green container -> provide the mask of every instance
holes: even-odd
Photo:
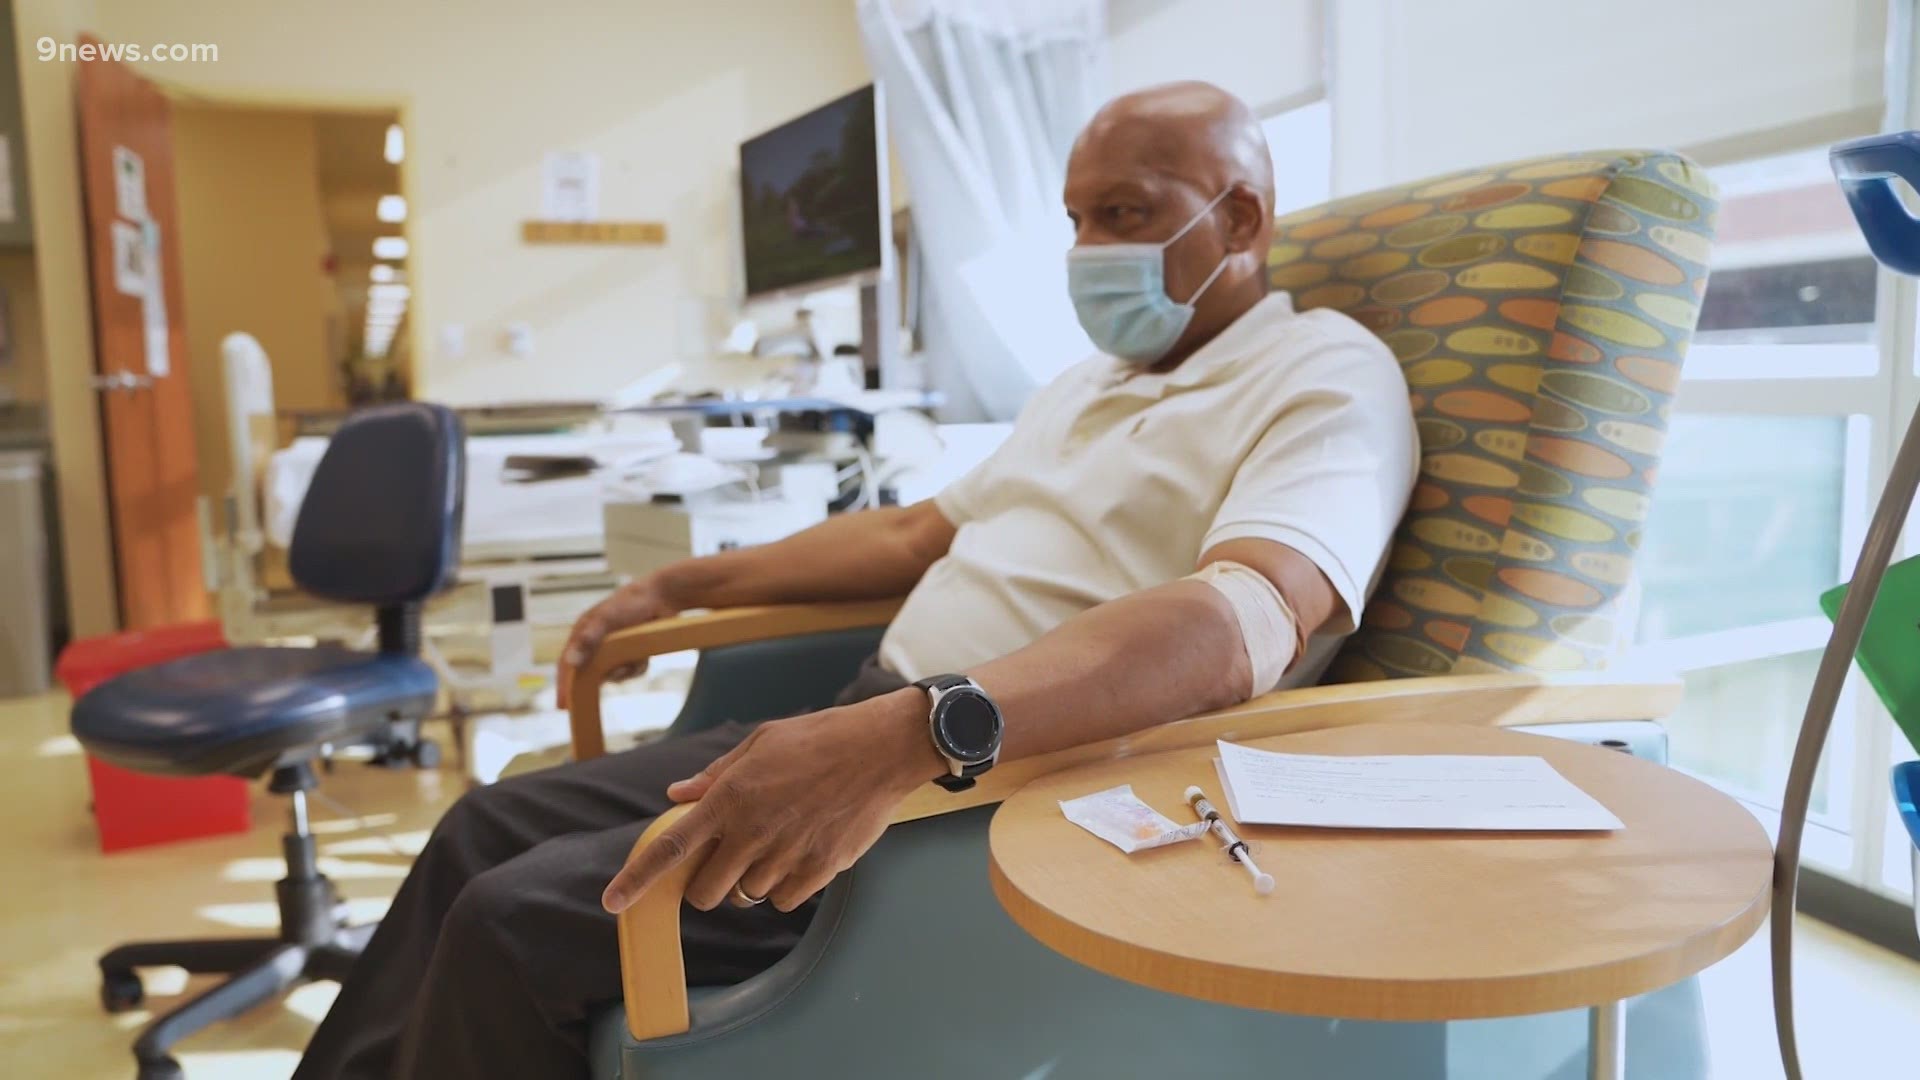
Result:
[[[1855,659],[1897,724],[1920,753],[1920,556],[1892,564],[1885,576]],[[1841,585],[1821,595],[1821,606],[1829,618],[1835,618],[1849,586]]]

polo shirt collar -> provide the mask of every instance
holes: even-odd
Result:
[[[1274,290],[1183,361],[1178,367],[1164,374],[1139,371],[1132,363],[1109,357],[1111,367],[1104,382],[1111,390],[1157,399],[1173,392],[1210,384],[1226,377],[1239,362],[1256,352],[1274,325],[1294,314],[1290,293]]]

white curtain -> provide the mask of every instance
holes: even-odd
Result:
[[[1065,161],[1073,138],[1104,98],[1106,33],[1104,0],[857,0],[866,55],[880,89],[895,150],[905,173],[911,209],[918,323],[931,385],[947,398],[942,417],[954,421],[1011,419],[1034,389],[1093,350],[1078,327],[1065,291],[1064,252],[1073,242],[1061,200]]]

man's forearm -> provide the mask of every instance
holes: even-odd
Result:
[[[715,608],[757,604],[870,599],[904,595],[948,548],[955,531],[929,502],[909,507],[891,507],[840,515],[774,543],[680,561],[658,571],[656,583],[675,608]]]
[[[1002,757],[1019,758],[1110,738],[1242,701],[1250,696],[1252,670],[1232,608],[1217,590],[1198,581],[1180,580],[1127,596],[1082,612],[1021,649],[968,671],[997,702],[1006,721]]]

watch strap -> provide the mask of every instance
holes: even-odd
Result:
[[[933,782],[946,789],[955,792],[966,790],[974,786],[977,777],[991,769],[996,762],[993,758],[985,761],[963,765],[959,775],[948,774],[937,778]]]
[[[977,772],[972,766],[964,768],[961,776],[943,775],[934,779],[935,784],[950,792],[960,792],[972,788],[976,783]]]

